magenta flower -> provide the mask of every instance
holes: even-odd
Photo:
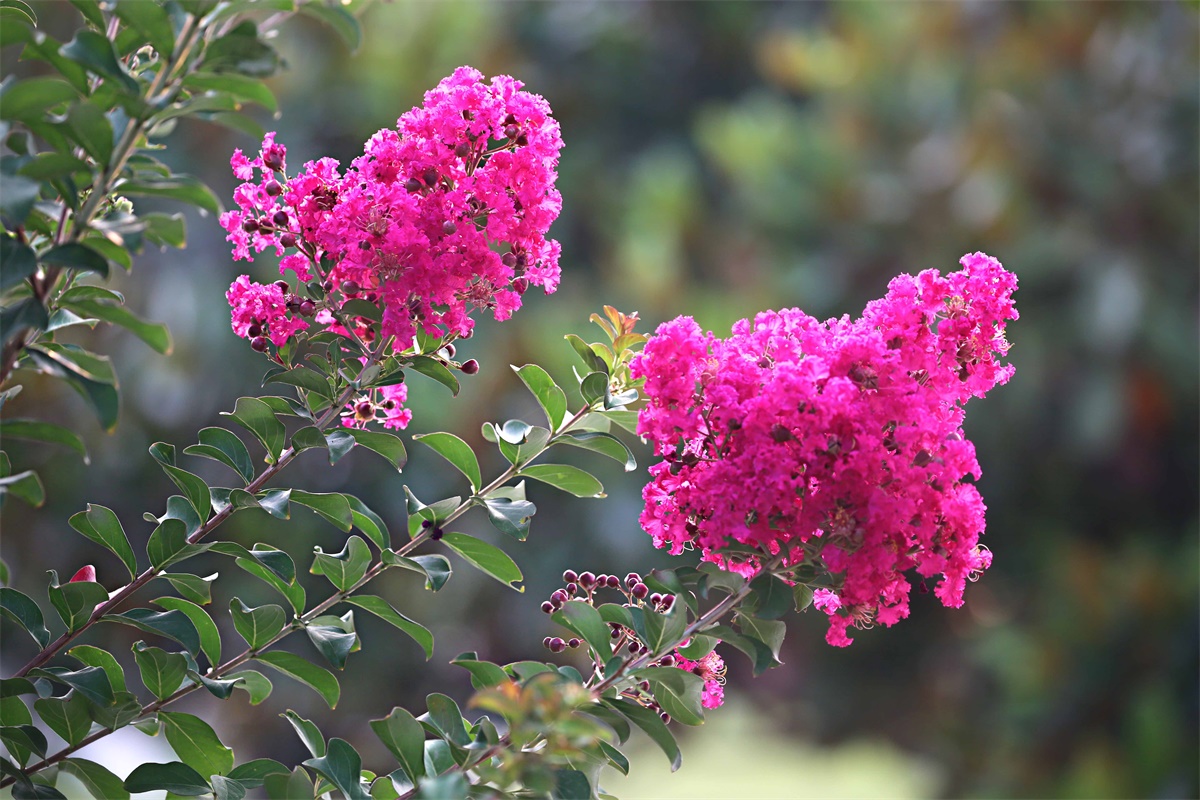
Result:
[[[889,626],[909,614],[909,569],[923,578],[941,576],[934,593],[946,606],[961,606],[965,583],[990,565],[991,554],[979,546],[986,508],[972,481],[981,475],[974,448],[961,431],[965,402],[1008,380],[1014,369],[998,360],[1006,354],[1005,323],[1018,317],[1011,298],[1017,279],[992,258],[978,252],[962,259],[963,270],[944,276],[933,270],[894,278],[886,297],[869,304],[860,320],[841,318],[820,322],[796,309],[768,312],[736,324],[729,339],[716,338],[685,316],[662,325],[632,366],[634,377],[644,377],[648,404],[640,413],[638,430],[665,460],[651,467],[641,522],[656,544],[676,554],[695,546],[705,559],[749,576],[759,571],[759,558],[720,551],[728,544],[750,545],[785,557],[786,565],[812,564],[829,585],[816,604],[830,616],[829,643],[848,645],[847,628],[877,621]]]

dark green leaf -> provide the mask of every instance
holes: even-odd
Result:
[[[246,789],[241,784],[220,775],[212,775],[211,780],[214,792],[214,800],[243,800],[246,794]]]
[[[6,291],[35,273],[37,266],[36,256],[33,250],[20,242],[14,237],[5,235],[0,237],[0,262],[5,267],[0,274],[0,291]],[[4,108],[1,100],[0,108]]]
[[[549,428],[554,431],[563,423],[567,408],[567,402],[565,394],[544,369],[534,364],[528,364],[519,368],[512,367],[537,400],[547,419]]]
[[[384,598],[367,595],[365,596],[353,596],[345,598],[345,602],[363,608],[403,631],[417,642],[423,648],[427,659],[431,658],[435,641],[429,630],[395,610]]]
[[[30,297],[11,306],[0,309],[0,342],[7,342],[16,333],[27,328],[37,331],[44,330],[49,321],[45,308],[36,298]],[[12,197],[10,186],[6,186],[4,197],[0,202],[0,208]]]
[[[251,608],[247,607],[240,599],[235,597],[231,600],[230,609],[237,632],[245,640],[252,650],[258,650],[272,641],[285,625],[287,617],[282,607],[272,604]]]
[[[188,796],[196,796],[210,793],[211,789],[208,783],[197,771],[183,763],[171,762],[169,763],[144,763],[135,768],[126,779],[124,783],[125,789],[134,794],[153,791],[167,791],[175,795]]]
[[[510,678],[503,668],[491,662],[478,660],[474,653],[466,653],[456,657],[450,663],[468,670],[472,676],[472,684],[477,689],[487,688],[509,682]]]
[[[165,699],[175,692],[182,684],[187,672],[187,658],[179,653],[169,653],[159,648],[146,646],[143,642],[137,642],[133,648],[135,660],[139,669],[142,683],[159,700]]]
[[[609,765],[617,769],[624,775],[628,775],[629,769],[629,761],[622,752],[612,745],[602,740],[598,742],[601,750],[607,758]]]
[[[350,531],[353,524],[353,515],[346,497],[338,493],[313,493],[297,490],[292,490],[289,501],[308,507],[341,530],[346,532]]]
[[[187,674],[192,681],[201,685],[214,696],[223,700],[228,699],[231,695],[234,688],[237,688],[239,681],[236,679],[212,679],[200,674],[194,670],[189,670]]]
[[[217,577],[216,573],[207,577],[202,577],[188,573],[172,573],[158,576],[165,579],[185,598],[198,605],[206,605],[211,602],[211,584]]]
[[[472,490],[477,492],[482,486],[482,482],[479,464],[471,448],[461,438],[449,433],[440,432],[414,436],[414,440],[419,441],[432,449],[448,461],[471,481]]]
[[[718,641],[715,637],[709,636],[702,634],[694,634],[690,639],[688,645],[678,648],[679,653],[685,658],[694,661],[699,661],[714,649]]]
[[[123,692],[127,690],[123,669],[112,654],[99,648],[89,645],[78,645],[68,651],[68,655],[74,657],[86,666],[97,667],[103,670],[107,676],[112,687],[118,692]]]
[[[340,694],[340,687],[334,675],[296,655],[282,651],[278,652],[261,653],[255,656],[256,660],[260,661],[289,676],[304,683],[314,689],[327,703],[332,708],[336,707]]]
[[[93,272],[103,277],[107,277],[109,273],[108,260],[95,250],[85,245],[77,243],[68,243],[53,247],[40,256],[39,261],[45,264],[76,270]]]
[[[0,478],[0,500],[5,494],[10,493],[34,507],[39,507],[45,502],[45,491],[38,474],[30,469],[20,473]]]
[[[382,518],[368,507],[358,498],[351,495],[343,495],[350,506],[352,512],[354,527],[362,531],[382,552],[390,546],[390,534]]]
[[[346,632],[337,627],[320,625],[308,625],[305,629],[312,643],[333,667],[339,670],[344,669],[346,660],[357,640],[356,634]]]
[[[158,716],[169,744],[183,762],[201,774],[222,775],[232,769],[234,759],[233,752],[221,742],[213,729],[207,723],[195,716],[183,713],[159,711]]]
[[[604,360],[594,352],[590,345],[574,334],[566,334],[565,338],[591,373],[603,373],[607,383],[608,366]]]
[[[752,612],[756,617],[767,620],[775,620],[788,612],[795,602],[791,587],[778,577],[768,573],[764,573],[755,578],[750,584],[751,592],[757,603]]]
[[[578,497],[599,498],[605,497],[602,484],[590,474],[576,467],[560,464],[538,464],[523,467],[517,475],[541,481]]]
[[[165,517],[152,534],[147,545],[147,553],[155,569],[162,569],[185,558],[195,551],[195,547],[187,543],[188,527],[182,519]],[[194,511],[188,503],[189,510]]]
[[[130,794],[124,787],[123,782],[119,777],[101,765],[91,761],[77,758],[67,758],[59,762],[59,769],[73,776],[80,781],[92,796],[104,800],[129,800]]]
[[[163,197],[180,201],[198,207],[202,212],[221,213],[222,206],[219,200],[209,187],[195,178],[187,175],[173,174],[170,179],[152,180],[144,179],[126,182],[120,185],[119,191],[122,195]]]
[[[408,711],[400,707],[395,707],[386,718],[370,721],[370,727],[397,759],[409,780],[415,783],[425,774],[424,766],[424,750],[425,730]]]
[[[384,558],[384,563],[402,567],[423,574],[426,579],[426,589],[436,592],[447,582],[452,574],[452,569],[450,563],[443,555],[421,555],[409,557],[397,557],[390,551],[385,551]]]
[[[199,652],[200,646],[199,635],[195,626],[186,614],[176,610],[156,612],[143,608],[135,608],[120,614],[110,614],[103,617],[101,621],[114,622],[132,626],[144,631],[161,635],[173,640],[184,646],[192,654]]]
[[[96,606],[108,600],[108,593],[98,582],[80,581],[49,587],[49,599],[70,632],[80,630],[91,617]]]
[[[170,18],[166,10],[154,3],[128,2],[120,2],[115,5],[114,12],[119,19],[142,35],[160,55],[168,59],[174,53],[175,37]]]
[[[45,678],[68,686],[76,690],[90,701],[100,706],[108,706],[114,704],[115,698],[112,687],[104,670],[97,667],[87,667],[74,671],[61,667],[49,667],[32,670],[27,674],[31,676]]]
[[[603,661],[612,655],[611,629],[594,607],[588,603],[577,600],[570,600],[552,616],[553,620],[575,632],[585,640]]]
[[[130,93],[137,93],[138,85],[119,61],[111,41],[100,33],[89,30],[79,30],[73,40],[60,48],[60,54],[80,64],[96,75],[114,80]],[[106,157],[101,163],[107,163]]]
[[[649,680],[653,694],[663,710],[674,720],[687,725],[698,725],[703,723],[702,701],[704,681],[699,675],[673,667],[649,667],[634,671],[633,676],[642,680]]]
[[[774,657],[769,647],[757,638],[744,635],[725,625],[718,625],[708,629],[707,632],[717,637],[724,643],[734,647],[742,652],[750,659],[754,669],[754,674],[758,675],[779,664],[778,660]]]
[[[297,766],[289,775],[270,775],[264,782],[264,787],[270,800],[293,800],[314,798],[316,790],[310,777],[305,769]]]
[[[0,612],[20,625],[37,642],[40,647],[45,648],[50,640],[50,633],[44,623],[44,618],[39,606],[30,598],[24,594],[14,589],[3,587],[0,591]]]
[[[617,711],[644,731],[666,755],[671,765],[671,772],[677,771],[682,762],[682,756],[677,743],[668,728],[656,712],[635,703],[621,699],[608,699],[603,702]]]
[[[766,645],[775,659],[779,661],[779,654],[786,629],[784,622],[764,620],[739,611],[736,617],[736,621],[743,634],[759,641]]]
[[[171,597],[161,597],[152,601],[157,605],[165,609],[179,612],[187,616],[197,631],[200,642],[200,649],[213,667],[220,663],[221,645],[220,636],[216,625],[207,612],[195,604],[184,599]]]
[[[253,77],[266,77],[274,73],[279,65],[279,56],[270,46],[259,38],[256,26],[252,22],[246,21],[241,23],[229,33],[215,40],[207,47],[202,64],[205,70],[218,73],[234,72]]]
[[[363,578],[371,561],[370,551],[364,540],[357,536],[350,536],[342,552],[335,554],[322,553],[318,547],[315,554],[312,569],[313,574],[325,575],[335,587],[344,592],[348,590]]]
[[[160,465],[171,480],[181,489],[202,523],[210,516],[212,509],[211,494],[205,481],[198,476],[174,466]]]
[[[137,696],[130,692],[117,692],[113,705],[101,707],[94,704],[89,708],[92,719],[110,730],[116,730],[130,724],[142,715],[142,706]]]
[[[15,81],[0,93],[0,119],[8,120],[35,121],[41,119],[48,110],[77,98],[79,93],[68,83],[54,77],[39,77]]]
[[[103,109],[94,103],[82,99],[72,105],[67,115],[65,132],[91,156],[101,168],[107,166],[111,157],[114,144],[113,131]]]
[[[294,386],[312,392],[329,399],[333,399],[333,392],[327,379],[310,369],[303,367],[297,367],[293,369],[273,374],[265,379],[264,384],[275,383],[281,383]]]
[[[792,587],[794,604],[797,611],[804,611],[813,603],[813,590],[805,584],[797,583]]]
[[[261,786],[267,776],[274,774],[289,774],[288,768],[275,760],[264,758],[259,758],[239,765],[229,772],[227,778],[236,781],[246,788],[254,788]]]
[[[418,355],[411,357],[411,368],[443,384],[456,396],[459,392],[459,382],[452,372],[441,362],[429,356]]]
[[[558,769],[554,771],[555,785],[553,796],[558,800],[592,800],[592,789],[587,777],[582,771],[571,769]]]
[[[346,432],[354,439],[356,443],[381,455],[399,471],[403,469],[407,459],[407,455],[403,444],[399,437],[388,433],[355,429],[347,429]]]
[[[271,692],[273,687],[272,682],[259,672],[252,670],[244,670],[227,676],[231,680],[240,680],[235,688],[242,689],[247,692],[251,705],[257,705],[267,698]]]
[[[270,455],[272,462],[277,460],[285,445],[286,430],[266,403],[257,398],[243,397],[237,401],[234,413],[222,412],[222,416],[229,416],[240,425],[253,433],[264,446]]]
[[[463,748],[470,744],[471,740],[466,730],[461,711],[453,699],[440,693],[433,693],[427,696],[428,720],[444,739]]]
[[[329,452],[331,466],[335,464],[351,451],[356,443],[355,439],[346,429],[336,429],[324,435],[325,445]]]
[[[282,715],[291,725],[305,746],[314,757],[320,757],[326,755],[326,746],[324,738],[316,725],[310,721],[299,716],[294,711],[288,710]]]
[[[39,699],[34,702],[35,711],[48,726],[71,746],[75,746],[87,736],[92,724],[88,700],[81,692],[74,691],[62,698],[47,697]]]
[[[513,500],[508,498],[488,496],[484,500],[484,505],[488,513],[490,521],[498,530],[523,542],[527,538],[532,517],[536,512],[536,505],[526,500]]]
[[[290,489],[282,490],[269,490],[257,496],[256,499],[260,508],[277,518],[286,520],[290,518]]]
[[[608,374],[601,372],[592,372],[585,376],[580,385],[580,392],[585,402],[592,406],[605,398],[608,392]]]
[[[85,465],[90,462],[84,442],[78,435],[68,428],[52,423],[29,419],[0,419],[0,438],[6,439],[10,438],[15,439],[32,440],[62,445],[75,451],[83,458]]]
[[[557,441],[559,442],[602,454],[622,463],[626,472],[636,469],[636,460],[627,446],[612,434],[594,431],[568,433]]]
[[[457,553],[470,563],[502,583],[523,592],[525,588],[514,585],[524,579],[519,568],[507,554],[489,543],[461,533],[446,532],[440,541]]]
[[[21,765],[27,764],[33,754],[45,758],[48,745],[45,735],[30,723],[26,725],[13,725],[0,727],[0,740]]]
[[[128,330],[156,351],[163,354],[170,354],[172,350],[172,342],[168,327],[164,324],[148,322],[141,319],[122,306],[96,300],[83,300],[63,304],[85,316],[106,321],[124,328]]]
[[[128,571],[131,579],[137,575],[136,558],[121,523],[113,511],[103,506],[89,504],[86,512],[78,512],[69,519],[69,524],[87,538],[106,548],[120,559]]]
[[[355,749],[347,742],[338,738],[334,738],[329,741],[326,755],[304,761],[303,765],[317,771],[335,785],[345,796],[349,800],[371,800],[363,786],[361,780],[361,758]]]

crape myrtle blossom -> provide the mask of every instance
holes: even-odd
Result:
[[[561,210],[561,197],[554,185],[562,137],[545,99],[522,90],[522,83],[505,75],[489,79],[470,67],[461,67],[425,95],[424,104],[400,116],[395,129],[379,130],[347,168],[329,157],[308,162],[296,176],[287,176],[286,150],[268,133],[254,159],[236,150],[230,165],[242,183],[233,194],[238,208],[220,216],[235,258],[249,260],[270,248],[280,257],[280,274],[293,273],[305,288],[292,294],[284,280],[278,290],[239,277],[228,293],[235,332],[264,353],[270,342],[279,348],[311,321],[369,344],[380,336],[401,351],[409,347],[419,329],[432,336],[469,337],[473,330],[472,310],[487,310],[498,320],[506,319],[522,305],[522,294],[533,285],[551,294],[558,286],[560,245],[545,235]],[[379,320],[338,311],[347,300],[362,300],[380,307]],[[390,427],[403,427],[408,420],[393,407],[383,408]],[[368,414],[366,407],[351,405],[348,424],[359,425]],[[400,388],[374,406],[402,402]]]
[[[830,617],[829,644],[848,645],[847,628],[877,621],[889,626],[908,615],[911,584],[904,574],[914,569],[920,581],[940,575],[934,593],[946,606],[961,606],[965,583],[991,565],[991,554],[978,543],[984,528],[984,502],[969,477],[981,477],[974,447],[962,434],[964,403],[1009,380],[1014,368],[999,361],[1006,354],[1005,323],[1018,317],[1011,298],[1017,279],[992,258],[979,252],[961,259],[962,270],[944,276],[934,269],[893,279],[885,298],[871,302],[860,319],[817,320],[796,309],[765,312],[736,324],[727,340],[705,332],[688,316],[662,324],[632,365],[634,377],[644,377],[648,405],[640,412],[638,430],[665,460],[652,467],[641,522],[658,547],[677,553],[698,547],[703,558],[748,576],[760,566],[755,556],[720,550],[734,543],[785,556],[785,567],[810,566],[825,582],[814,603]]]
[[[726,672],[726,666],[722,657],[713,650],[697,661],[689,660],[676,652],[674,663],[677,667],[700,676],[704,681],[702,704],[704,708],[712,709],[721,706],[724,701],[724,688]]]

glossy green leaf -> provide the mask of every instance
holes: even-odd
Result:
[[[0,478],[0,499],[7,494],[11,494],[34,507],[40,507],[45,502],[45,491],[38,474],[30,469],[20,473]]]
[[[268,776],[278,774],[286,775],[290,772],[284,765],[271,759],[261,758],[238,765],[228,773],[227,778],[236,781],[245,788],[252,789],[262,785]]]
[[[102,707],[92,704],[90,708],[90,713],[93,720],[102,726],[111,730],[116,730],[130,724],[139,718],[142,712],[142,705],[137,696],[130,692],[117,692],[112,705]]]
[[[14,237],[3,235],[0,239],[0,263],[4,264],[4,269],[0,273],[0,291],[6,291],[35,273],[37,266],[37,260],[34,251],[26,245],[20,242]],[[5,109],[6,100],[0,95],[0,117]]]
[[[303,367],[297,367],[292,369],[273,374],[266,378],[263,384],[276,383],[281,383],[297,387],[312,392],[329,399],[333,398],[333,391],[329,384],[328,380],[313,370]]]
[[[26,674],[34,678],[45,678],[70,687],[76,690],[90,701],[100,706],[108,706],[114,703],[115,697],[112,687],[104,670],[97,667],[85,667],[74,671],[61,667],[47,667],[33,670]]]
[[[812,588],[804,584],[798,583],[792,587],[793,596],[793,600],[796,611],[801,612],[805,610],[812,604],[814,596]]]
[[[114,81],[128,92],[135,94],[138,90],[138,84],[120,62],[111,41],[101,33],[89,30],[79,30],[71,41],[60,48],[60,53],[67,58],[80,64],[94,74]],[[107,159],[103,159],[101,163],[107,163]]]
[[[122,525],[114,512],[104,506],[89,504],[86,511],[77,513],[69,518],[69,525],[92,541],[103,546],[119,558],[126,568],[131,579],[137,575],[136,558]]]
[[[197,549],[187,543],[188,526],[182,519],[166,517],[152,533],[147,545],[147,553],[155,569],[162,569],[185,558]],[[184,501],[190,512],[195,512],[188,503]]]
[[[197,717],[186,713],[158,711],[158,718],[168,742],[182,762],[203,775],[224,775],[232,769],[234,761],[234,752],[223,744],[211,726]]]
[[[45,758],[48,746],[45,734],[31,725],[15,725],[0,727],[0,741],[11,755],[22,765],[26,765],[35,753],[41,758]]]
[[[608,433],[598,431],[569,432],[558,440],[562,443],[599,453],[622,463],[626,472],[636,469],[636,460],[628,447],[616,437]]]
[[[338,738],[334,738],[329,741],[325,756],[305,760],[303,765],[317,771],[337,787],[348,800],[370,800],[370,796],[363,787],[361,779],[361,758],[355,749],[347,742]]]
[[[76,758],[66,758],[59,762],[59,770],[73,776],[83,784],[92,797],[104,800],[129,800],[130,794],[124,787],[122,779],[100,764],[88,760]]]
[[[664,711],[675,721],[688,725],[698,725],[703,723],[703,711],[702,702],[704,681],[699,675],[673,667],[648,667],[634,671],[633,676],[641,680],[648,680],[656,700]]]
[[[640,705],[626,700],[613,698],[602,702],[620,713],[647,734],[656,745],[663,751],[671,765],[671,772],[677,771],[682,762],[682,754],[674,737],[657,713]]]
[[[515,586],[520,581],[524,579],[519,568],[509,556],[498,548],[484,541],[461,533],[446,532],[440,541],[477,568],[504,584],[523,592],[525,588]]]
[[[201,522],[206,521],[212,512],[211,494],[205,481],[196,475],[176,467],[163,464],[162,468],[183,493],[196,512]]]
[[[210,778],[213,789],[214,800],[242,800],[246,795],[246,789],[239,783],[220,775],[214,775]]]
[[[395,610],[385,599],[376,596],[366,595],[364,596],[352,596],[345,598],[345,602],[364,609],[384,620],[403,631],[417,642],[423,649],[427,659],[431,658],[435,641],[429,630]]]
[[[766,645],[775,659],[779,661],[779,654],[786,629],[784,622],[764,620],[739,611],[736,616],[736,622],[744,635],[756,639]]]
[[[335,669],[344,670],[346,660],[357,640],[356,634],[348,633],[337,627],[313,624],[306,626],[305,630],[310,640],[317,649]]]
[[[472,685],[478,690],[510,682],[510,678],[503,668],[491,662],[479,660],[474,653],[466,653],[458,656],[450,661],[451,664],[462,667],[470,672],[472,677]]]
[[[56,77],[37,77],[16,81],[6,87],[0,97],[0,119],[28,121],[41,119],[48,110],[77,98],[79,93],[68,83]]]
[[[339,493],[312,493],[299,490],[291,490],[290,501],[309,508],[344,532],[350,531],[353,524],[353,514],[346,497]]]
[[[187,658],[179,653],[169,653],[159,648],[146,646],[143,642],[138,642],[132,647],[143,685],[157,698],[161,700],[170,696],[182,685],[187,671]]]
[[[146,196],[161,197],[187,203],[201,209],[202,213],[220,214],[222,210],[221,202],[208,186],[191,176],[178,174],[173,174],[170,178],[153,180],[147,179],[131,180],[120,185],[121,194],[129,196]]]
[[[179,643],[193,655],[200,651],[200,639],[197,629],[187,615],[177,610],[156,612],[143,608],[135,608],[120,614],[109,614],[103,617],[102,621],[119,623],[132,626],[141,630],[167,637]]]
[[[547,372],[536,364],[528,364],[519,368],[513,367],[525,385],[535,397],[547,419],[549,428],[554,431],[563,423],[567,410],[567,400],[564,392],[553,380]]]
[[[488,496],[483,501],[490,520],[495,527],[502,532],[520,541],[524,541],[528,535],[532,516],[536,513],[536,507],[533,503],[526,500],[514,500],[509,498]]]
[[[554,771],[555,785],[553,796],[558,800],[590,800],[593,796],[591,785],[587,777],[583,772],[573,769],[558,769]]]
[[[103,109],[94,103],[85,100],[81,100],[72,104],[67,114],[64,132],[101,166],[106,166],[110,161],[114,144],[113,131]]]
[[[346,431],[355,441],[359,445],[373,451],[387,460],[397,471],[401,471],[406,464],[407,456],[405,448],[400,438],[392,434],[388,433],[355,429],[347,429]]]
[[[723,643],[731,646],[743,652],[751,661],[755,675],[759,675],[780,663],[767,645],[755,637],[744,635],[726,625],[719,625],[706,629],[708,633],[720,639]]]
[[[335,676],[327,670],[312,664],[306,660],[293,654],[281,651],[277,652],[259,653],[255,659],[309,686],[323,698],[331,708],[336,707],[340,694],[340,686]]]
[[[153,791],[165,791],[182,796],[197,796],[210,793],[211,789],[206,779],[191,767],[179,762],[168,763],[144,763],[135,768],[125,780],[124,786],[127,791],[135,794]]]
[[[149,322],[140,318],[122,306],[96,300],[82,300],[63,304],[82,315],[115,324],[128,330],[156,351],[163,354],[170,354],[172,350],[172,342],[169,330],[165,324]]]
[[[50,633],[45,625],[43,615],[39,606],[28,596],[14,589],[3,586],[0,590],[0,613],[17,623],[28,633],[41,648],[45,648],[50,640]]]
[[[395,706],[387,717],[370,721],[370,727],[378,737],[397,759],[409,780],[415,783],[425,774],[424,753],[425,730],[407,710]]]
[[[591,346],[582,340],[578,335],[568,334],[564,336],[574,351],[591,373],[602,373],[606,378],[609,370],[608,366],[604,360],[594,352]]]
[[[91,645],[78,645],[67,651],[69,655],[78,660],[86,666],[101,668],[108,678],[110,684],[116,692],[123,692],[127,690],[123,669],[112,654],[107,651]]]
[[[287,616],[282,607],[273,604],[269,604],[253,608],[247,607],[240,599],[235,597],[230,601],[230,609],[236,631],[247,643],[251,650],[257,650],[270,643],[286,624]]]
[[[83,459],[85,464],[90,463],[86,447],[81,437],[69,428],[52,423],[29,419],[15,418],[0,420],[0,439],[16,439],[31,440],[61,445],[76,451]]]
[[[231,680],[239,680],[235,688],[245,690],[249,696],[250,705],[258,705],[269,696],[273,688],[271,681],[259,672],[252,670],[243,670],[226,676]]]
[[[286,430],[267,404],[260,399],[248,397],[238,398],[234,412],[222,412],[222,416],[228,416],[255,435],[264,446],[273,461],[277,460],[285,445],[286,437]]]
[[[317,549],[312,566],[312,573],[326,576],[333,585],[341,591],[347,591],[363,578],[371,562],[371,553],[364,540],[357,536],[350,536],[343,550],[336,554],[326,554]]]
[[[40,718],[57,734],[71,746],[75,746],[87,736],[92,724],[88,700],[81,692],[73,691],[61,698],[52,697],[40,698],[34,702],[34,708]]]
[[[44,330],[48,324],[49,320],[45,308],[36,298],[30,297],[0,310],[0,342],[6,342],[18,332],[27,328],[37,331]],[[5,200],[0,199],[0,210],[4,210]],[[10,193],[5,196],[11,200]]]
[[[234,72],[253,77],[265,77],[273,74],[279,65],[279,57],[271,47],[259,37],[256,26],[252,22],[246,21],[241,23],[230,32],[213,41],[206,50],[202,64],[205,70],[219,73]]]
[[[541,481],[578,497],[597,498],[605,497],[602,484],[590,474],[573,466],[561,464],[537,464],[523,467],[517,475]]]
[[[756,617],[766,620],[775,620],[782,616],[789,611],[795,602],[791,587],[778,577],[768,573],[764,573],[755,578],[750,584],[751,594],[755,601],[755,605],[752,612]]]
[[[108,600],[108,593],[99,583],[84,581],[49,587],[49,599],[70,632],[80,630],[91,617],[96,606]]]
[[[442,588],[452,575],[452,568],[448,560],[443,556],[435,554],[431,555],[421,555],[409,557],[397,557],[389,551],[385,551],[384,558],[384,563],[401,567],[424,575],[426,579],[425,588],[435,592]]]
[[[75,270],[93,272],[103,277],[107,277],[109,273],[108,261],[103,255],[90,247],[79,243],[68,243],[53,247],[40,256],[39,261],[44,264]]]
[[[260,508],[277,518],[286,520],[290,518],[290,498],[292,490],[287,489],[281,490],[269,490],[255,497]]]
[[[219,632],[215,623],[206,611],[196,604],[184,599],[171,597],[159,597],[152,602],[165,609],[179,612],[187,616],[194,626],[198,634],[200,642],[200,650],[212,666],[220,665],[221,643]]]
[[[170,58],[174,51],[175,39],[170,17],[164,8],[154,3],[128,2],[120,2],[115,5],[114,12],[119,19],[142,35],[162,57]]]
[[[678,652],[685,658],[694,661],[699,661],[711,652],[715,647],[719,640],[714,637],[703,634],[693,634],[690,638],[689,643],[685,646],[679,647]]]
[[[585,376],[580,385],[580,392],[585,402],[594,407],[596,403],[601,401],[606,397],[609,385],[607,374],[602,372],[592,372]]]
[[[482,481],[479,465],[474,453],[466,442],[453,434],[442,432],[413,436],[414,440],[418,441],[432,449],[444,458],[467,477],[471,484],[472,490],[477,492],[482,486]]]
[[[159,578],[167,580],[184,598],[198,605],[206,605],[211,602],[211,584],[218,577],[217,573],[204,577],[187,573],[170,573],[160,575]]]
[[[426,355],[411,356],[411,368],[437,381],[450,389],[453,396],[457,396],[460,389],[459,382],[455,375],[440,361]]]
[[[326,753],[326,745],[325,740],[317,726],[309,720],[301,717],[293,711],[287,710],[282,716],[288,721],[313,757],[323,757]]]
[[[428,710],[428,720],[445,740],[461,747],[466,747],[472,740],[466,730],[461,710],[452,698],[440,693],[431,693],[426,699]]]
[[[390,534],[383,519],[356,497],[349,495],[343,495],[351,509],[354,527],[361,531],[382,551],[390,547]]]
[[[578,600],[570,600],[551,616],[554,621],[568,628],[582,637],[599,657],[606,660],[612,653],[611,629],[598,612],[591,604]]]

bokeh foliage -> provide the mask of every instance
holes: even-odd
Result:
[[[352,157],[365,137],[417,102],[421,91],[461,63],[518,76],[550,100],[563,126],[563,287],[554,299],[532,299],[519,332],[494,325],[462,349],[488,366],[447,409],[438,394],[413,392],[414,430],[476,430],[498,404],[512,416],[531,410],[504,364],[540,359],[558,376],[569,370],[569,351],[552,343],[602,302],[640,310],[651,323],[685,312],[717,331],[760,308],[798,305],[816,316],[856,313],[895,271],[950,267],[964,251],[987,250],[1019,275],[1021,320],[1011,327],[1015,381],[980,406],[967,426],[979,449],[995,565],[956,614],[925,603],[896,631],[863,634],[844,652],[820,644],[820,619],[801,619],[784,650],[785,667],[754,682],[732,661],[731,691],[751,694],[790,735],[824,741],[881,733],[940,765],[943,793],[952,796],[1195,796],[1197,790],[1197,295],[1197,14],[1180,3],[524,4],[394,2],[369,9],[362,50],[354,58],[321,26],[289,21],[277,43],[289,67],[271,83],[282,113],[276,125],[295,157]],[[169,359],[150,354],[129,336],[102,330],[94,349],[114,353],[123,391],[122,436],[182,442],[235,396],[256,390],[257,369],[231,332],[219,297],[235,272],[212,218],[190,220],[189,250],[146,260],[131,280],[116,279],[132,306],[170,324],[177,348]],[[624,481],[616,465],[601,475],[611,497],[583,514],[547,493],[538,497],[540,537],[515,555],[531,581],[527,596],[504,596],[483,580],[448,599],[390,586],[399,601],[434,624],[442,662],[468,644],[493,662],[527,656],[550,627],[535,607],[557,576],[535,577],[562,563],[621,572],[667,561],[636,528],[640,473]],[[74,399],[47,384],[10,402],[79,423],[94,458],[89,468],[64,455],[13,447],[28,463],[40,463],[50,499],[36,518],[15,505],[5,510],[4,557],[13,565],[55,563],[68,573],[95,556],[80,539],[70,552],[54,527],[81,508],[80,485],[127,517],[169,486],[148,459],[126,460]],[[467,691],[461,677],[416,670],[424,655],[416,646],[351,662],[339,718],[326,733],[365,741],[364,720],[383,703],[408,704],[428,691]],[[226,195],[235,182],[222,168],[230,151],[252,139],[193,123],[173,133],[173,167],[197,174]],[[320,490],[353,489],[384,516],[403,513],[394,476],[365,462],[326,469],[316,459],[301,481]],[[298,760],[285,720],[247,730],[233,707],[219,722],[232,738],[263,739],[282,761]],[[238,540],[328,541],[321,526],[247,519]],[[414,451],[406,478],[434,493],[454,479],[449,470]],[[68,40],[79,18],[63,4],[43,3],[43,12]],[[223,600],[256,592],[230,575]],[[17,571],[18,589],[40,579]],[[319,699],[301,711],[320,719]]]

